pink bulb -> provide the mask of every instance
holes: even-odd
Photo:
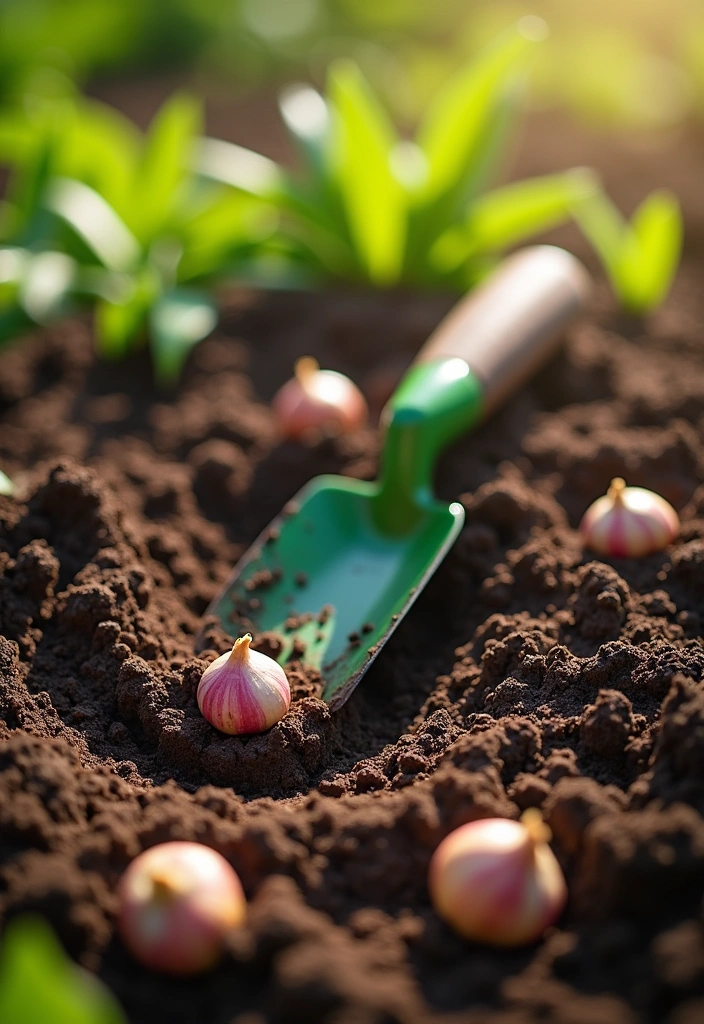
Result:
[[[289,710],[291,698],[289,683],[282,667],[273,659],[262,653],[250,649],[251,635],[247,634],[235,641],[233,649],[213,661],[204,672],[198,685],[197,700],[201,712],[210,724],[224,733],[235,735],[263,732],[280,720]]]
[[[627,487],[623,479],[614,478],[606,495],[596,500],[586,511],[580,524],[580,530],[588,547],[596,553],[609,557],[638,558],[662,550],[678,536],[680,529],[679,518],[674,508],[661,496],[645,488]]]
[[[566,900],[567,891],[562,871],[548,844],[550,833],[536,809],[524,813],[521,823],[505,819],[486,819],[469,823],[452,832],[435,851],[429,868],[429,888],[433,904],[438,914],[462,936],[473,941],[506,947],[519,946],[536,940],[558,917]]]
[[[293,439],[300,439],[308,430],[330,428],[340,433],[348,433],[365,425],[368,413],[366,400],[355,384],[347,377],[339,372],[320,369],[317,362],[308,356],[298,360],[295,367],[295,376],[283,385],[273,398],[272,407],[284,436]]]
[[[118,928],[125,944],[135,958],[150,969],[181,975],[198,973],[215,965],[221,956],[224,936],[245,921],[246,902],[238,876],[226,860],[211,848],[192,842],[168,842],[148,849],[133,860],[121,878],[118,891],[120,905]]]

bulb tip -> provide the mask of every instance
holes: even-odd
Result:
[[[320,369],[318,362],[312,356],[303,356],[296,361],[294,368],[294,374],[297,381],[304,387]]]
[[[152,898],[157,904],[165,904],[170,902],[179,893],[179,888],[175,883],[174,879],[167,873],[163,871],[158,871],[151,874]]]
[[[230,656],[230,660],[243,660],[248,656],[250,645],[253,639],[252,634],[248,633],[235,640]]]
[[[525,828],[533,845],[547,843],[551,840],[552,836],[551,830],[545,822],[541,813],[537,808],[532,807],[525,810],[521,817],[521,823]]]
[[[608,497],[615,503],[621,502],[623,499],[623,495],[626,488],[626,484],[624,479],[620,477],[613,478],[607,492]]]

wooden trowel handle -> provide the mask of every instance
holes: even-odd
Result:
[[[455,306],[423,347],[415,361],[421,363],[448,357],[461,357],[482,384],[484,417],[492,412],[509,394],[517,389],[553,352],[560,338],[560,332],[583,307],[590,293],[590,278],[580,261],[563,249],[545,244],[526,248],[509,257],[489,278]]]

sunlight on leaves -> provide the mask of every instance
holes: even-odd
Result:
[[[402,263],[406,225],[407,203],[403,188],[392,171],[391,154],[397,142],[393,126],[376,100],[357,66],[347,60],[333,65],[329,75],[329,92],[333,121],[332,143],[329,155],[330,166],[339,184],[353,241],[372,281],[381,286],[397,281]]]
[[[629,224],[607,196],[599,191],[576,204],[574,215],[580,227],[597,252],[608,275],[613,289],[624,307],[633,313],[641,315],[651,312],[663,301],[670,289],[680,260],[683,236],[683,227],[681,211],[676,197],[666,190],[658,190],[647,197],[635,212]]]
[[[56,178],[49,185],[46,201],[47,207],[66,222],[86,243],[104,266],[117,271],[126,271],[139,261],[140,253],[139,244],[127,227],[106,200],[94,190],[81,182],[64,178]]]
[[[487,125],[508,85],[507,76],[520,66],[520,60],[532,41],[528,37],[517,30],[512,30],[503,36],[476,61],[463,68],[439,93],[421,124],[416,139],[425,153],[429,167],[424,199],[429,201],[456,185],[480,156],[480,149]]]
[[[135,215],[132,227],[136,235],[143,243],[150,241],[162,227],[169,214],[173,212],[178,188],[186,175],[193,153],[196,137],[200,134],[201,120],[200,104],[192,97],[182,94],[176,94],[163,104],[151,124],[147,134],[134,188]]]
[[[621,270],[622,285],[625,289],[625,298],[629,307],[638,312],[647,312],[657,307],[667,295],[679,262],[682,244],[683,230],[682,218],[678,202],[674,196],[664,189],[650,194],[636,210],[631,222],[631,233],[626,244],[626,249]]]

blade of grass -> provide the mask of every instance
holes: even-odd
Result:
[[[343,201],[351,235],[362,265],[374,283],[382,286],[394,283],[398,278],[402,264],[407,224],[407,200],[404,190],[392,171],[391,154],[398,140],[392,126],[355,63],[346,60],[335,63],[330,70],[328,90],[333,119],[331,143],[328,153],[330,172],[338,184]]]

